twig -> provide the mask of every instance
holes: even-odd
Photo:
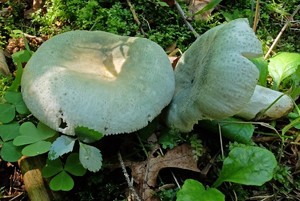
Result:
[[[175,5],[177,9],[184,21],[187,27],[191,30],[194,35],[194,36],[198,38],[200,36],[195,30],[190,23],[186,20],[186,16],[185,16],[184,12],[181,7],[177,2],[178,1],[175,1]]]
[[[273,49],[276,45],[283,33],[287,27],[293,19],[293,18],[300,9],[300,4],[299,4],[293,13],[287,20],[285,24],[282,28],[281,30],[274,41],[270,48],[266,54],[264,58],[265,59],[267,59]]]
[[[43,43],[44,41],[44,39],[40,37],[35,36],[25,33],[23,33],[26,38],[30,39],[34,39],[38,41],[39,43]]]
[[[141,28],[141,23],[138,18],[134,8],[130,1],[131,0],[127,0],[127,3],[129,7],[135,21],[138,25],[142,34],[145,35],[145,33],[142,27]]]
[[[121,155],[119,151],[118,153],[118,157],[121,167],[127,183],[129,188],[132,192],[137,200],[137,201],[141,201],[140,197],[139,196],[133,186],[132,182],[131,182],[128,174],[126,170],[126,168]]]
[[[259,15],[260,5],[259,7],[260,1],[258,0],[256,2],[256,6],[254,19],[253,24],[253,31],[256,32],[257,27],[259,19]]]

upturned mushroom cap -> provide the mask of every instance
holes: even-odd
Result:
[[[42,122],[52,128],[66,134],[74,135],[74,129],[78,126],[84,126],[106,134],[113,134],[133,132],[145,126],[159,114],[172,98],[175,86],[174,73],[167,56],[162,48],[155,43],[143,38],[121,36],[99,31],[72,31],[55,36],[43,44],[35,53],[27,64],[24,70],[21,84],[24,101],[32,114]]]
[[[169,126],[173,126],[184,132],[190,131],[197,122],[202,119],[222,119],[233,115],[242,109],[242,107],[248,103],[254,91],[259,74],[258,68],[247,58],[257,57],[263,54],[261,44],[250,27],[246,19],[237,19],[226,24],[220,25],[208,31],[199,37],[182,56],[177,64],[175,71],[175,94],[168,109],[166,122]]]

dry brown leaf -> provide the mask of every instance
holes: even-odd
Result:
[[[166,168],[177,168],[184,169],[196,172],[200,172],[197,166],[197,163],[193,157],[192,149],[188,144],[184,144],[176,147],[170,150],[163,156],[160,155],[156,156],[159,149],[159,147],[156,147],[149,156],[147,161],[140,162],[136,163],[133,163],[129,166],[132,172],[132,176],[134,180],[138,185],[138,190],[141,195],[143,200],[148,201],[153,201],[158,199],[155,198],[153,188],[155,188],[157,184],[157,177],[160,170]]]
[[[6,76],[10,74],[10,72],[7,64],[5,58],[3,51],[3,50],[0,49],[0,73],[1,73]]]

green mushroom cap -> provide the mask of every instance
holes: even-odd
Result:
[[[167,56],[162,48],[155,43],[143,38],[121,36],[100,31],[71,31],[56,36],[45,42],[34,54],[24,69],[21,85],[23,98],[27,106],[34,116],[49,127],[66,134],[73,135],[76,127],[83,126],[107,134],[129,133],[142,128],[152,121],[171,100],[174,92],[175,84],[174,73]]]
[[[259,74],[258,70],[254,64],[247,59],[263,55],[261,44],[250,27],[246,19],[237,19],[225,24],[220,25],[211,29],[199,37],[182,56],[178,62],[175,71],[175,94],[168,109],[166,121],[169,126],[175,127],[184,132],[192,131],[193,125],[202,119],[220,119],[232,116],[240,111],[249,101],[254,91]]]

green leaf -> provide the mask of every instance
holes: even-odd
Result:
[[[269,73],[268,70],[268,62],[264,60],[263,56],[258,58],[252,58],[250,59],[256,66],[259,70],[260,73],[259,76],[258,84],[262,86],[266,87],[267,83],[267,78]]]
[[[269,72],[271,77],[273,78],[275,89],[279,89],[278,88],[280,84],[283,80],[291,75],[296,71],[300,64],[300,55],[299,53],[295,53],[283,52],[278,54],[272,58],[270,58],[269,67]]]
[[[102,166],[102,156],[100,150],[92,146],[84,144],[80,142],[79,157],[79,159],[84,168],[88,169],[89,171],[96,172],[100,170]]]
[[[200,10],[195,13],[194,16],[197,15],[203,14],[205,12],[210,10],[211,9],[215,8],[222,0],[211,0],[207,5]]]
[[[222,135],[229,139],[240,143],[249,144],[252,142],[252,138],[254,131],[254,126],[250,123],[243,122],[242,120],[235,118],[226,118],[228,119],[220,120],[205,120],[199,121],[198,125],[210,131],[215,133],[219,133],[219,126],[220,124],[221,128]]]
[[[186,179],[182,187],[177,193],[177,197],[176,201],[225,201],[225,196],[218,190],[214,188],[210,188],[206,189],[205,188],[202,183],[192,179]]]
[[[19,135],[19,131],[20,125],[17,123],[16,122],[8,124],[0,125],[0,136],[4,142],[11,140],[12,140]]]
[[[35,156],[48,152],[51,146],[51,143],[46,141],[38,141],[38,142],[28,145],[24,148],[23,147],[22,154],[25,156]]]
[[[82,176],[86,173],[86,169],[84,168],[80,162],[79,158],[79,154],[77,153],[73,153],[69,155],[66,161],[66,163],[64,169],[68,172],[75,176]]]
[[[80,126],[75,128],[75,132],[76,136],[78,136],[80,140],[86,143],[92,143],[101,139],[104,135],[101,133],[92,129],[87,128],[87,127]]]
[[[4,96],[7,101],[8,102],[12,104],[16,107],[16,111],[20,114],[28,114],[30,113],[28,109],[23,100],[22,95],[20,92],[8,91],[7,91]]]
[[[254,131],[255,128],[254,127],[251,123],[247,123],[241,120],[234,118],[229,118],[227,119],[219,122],[221,127],[222,135],[228,138],[233,141],[235,141],[241,143],[248,144],[252,142],[252,138]]]
[[[8,123],[12,121],[15,117],[15,106],[11,104],[5,103],[4,104],[0,104],[0,122],[4,123]]]
[[[72,151],[75,143],[76,139],[63,135],[59,137],[52,143],[48,156],[50,160],[53,160],[57,158],[62,155]]]
[[[56,191],[62,190],[63,191],[70,191],[74,186],[74,182],[72,178],[66,171],[62,171],[57,175],[50,181],[50,186],[51,190]]]
[[[60,159],[52,160],[47,159],[46,164],[46,166],[42,169],[42,173],[43,177],[48,178],[53,176],[57,174],[62,171],[63,171],[63,167],[62,163]]]
[[[21,135],[16,137],[13,142],[15,144],[13,145],[19,146],[34,143],[40,141],[45,140],[55,135],[56,132],[50,128],[39,122],[37,127],[31,122],[24,122],[20,127],[19,131]]]
[[[237,183],[246,185],[250,185],[261,186],[266,182],[272,179],[274,171],[277,165],[277,162],[273,153],[263,148],[252,146],[244,146],[240,145],[242,146],[235,147],[230,151],[228,157],[224,161],[222,169],[219,177],[213,185],[214,187],[218,187],[224,181]]]
[[[14,145],[13,145],[12,141],[8,141],[10,142],[4,142],[0,151],[1,158],[5,161],[11,162],[15,162],[19,160],[22,156],[21,151],[22,148],[21,147],[17,147]]]

